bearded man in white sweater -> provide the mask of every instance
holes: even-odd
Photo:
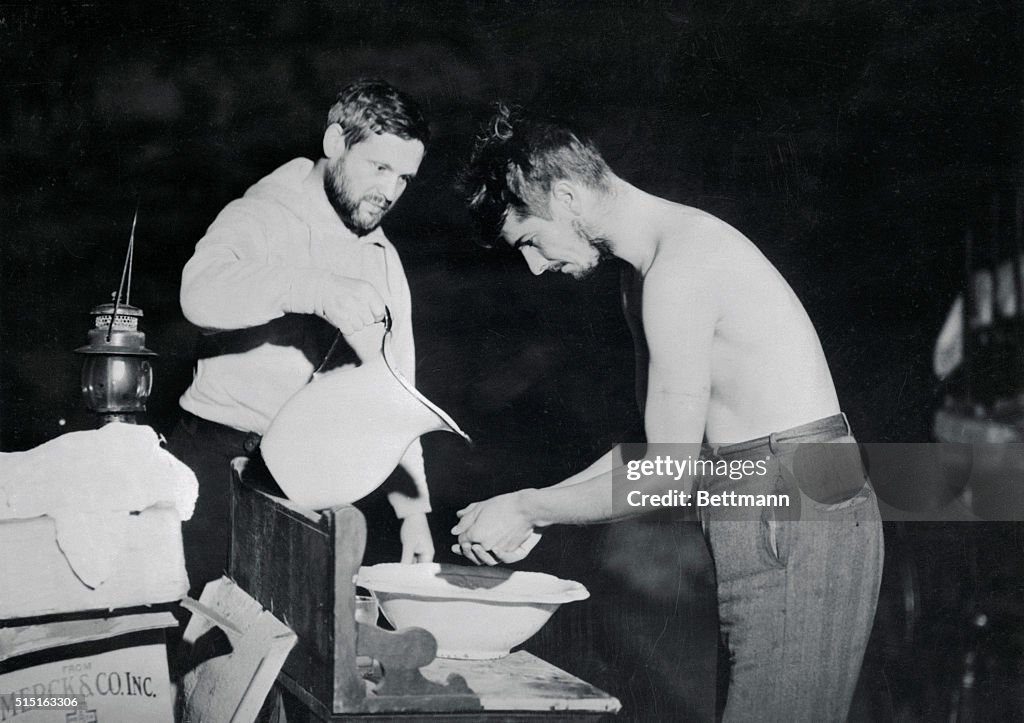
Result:
[[[261,437],[286,401],[324,367],[332,341],[384,319],[386,307],[392,316],[392,341],[396,364],[409,380],[415,381],[415,361],[409,288],[399,256],[379,225],[419,169],[429,138],[429,128],[414,100],[382,81],[359,81],[343,89],[329,112],[322,143],[322,159],[295,158],[263,178],[221,211],[200,241],[182,274],[181,305],[187,319],[202,329],[193,381],[179,401],[185,413],[169,439],[169,449],[194,469],[201,485],[195,515],[183,528],[187,569],[195,592],[226,570],[229,539],[230,459],[255,453]],[[407,484],[387,497],[401,519],[402,562],[432,561],[434,550],[426,515],[430,508],[420,443],[414,442],[399,465]]]

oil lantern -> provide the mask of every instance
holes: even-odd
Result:
[[[81,388],[86,407],[99,415],[102,424],[115,421],[135,423],[137,414],[146,411],[146,403],[150,395],[153,379],[151,360],[157,354],[145,347],[145,334],[139,330],[139,321],[143,314],[142,309],[128,304],[116,302],[98,305],[91,312],[95,325],[88,332],[88,344],[75,350],[84,357],[81,375]]]
[[[101,425],[111,422],[136,423],[136,415],[145,412],[153,381],[151,358],[158,355],[145,346],[145,335],[139,328],[139,321],[143,315],[142,309],[130,304],[130,291],[135,231],[138,215],[136,211],[118,291],[112,294],[113,302],[99,305],[92,309],[93,327],[88,333],[88,344],[75,350],[84,357],[81,375],[81,388],[86,408],[99,415]]]

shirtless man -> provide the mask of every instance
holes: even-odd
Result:
[[[853,444],[796,444],[852,441],[818,337],[798,298],[773,266],[743,234],[708,213],[648,194],[612,173],[592,143],[559,124],[500,107],[480,137],[465,177],[472,210],[485,229],[520,251],[534,275],[553,270],[583,278],[604,258],[616,257],[628,263],[622,297],[638,349],[638,382],[650,461],[667,448],[675,458],[765,464],[739,479],[724,475],[645,476],[631,485],[649,494],[684,488],[717,493],[791,494],[796,509],[707,507],[698,510],[716,567],[721,632],[730,655],[730,680],[724,715],[728,721],[843,721],[851,701],[874,614],[881,574],[882,536],[877,504]],[[607,522],[645,511],[624,502],[625,487],[613,451],[561,483],[541,489],[525,489],[472,504],[459,512],[454,551],[479,564],[512,563],[528,555],[547,525]]]

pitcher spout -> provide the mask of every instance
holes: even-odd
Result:
[[[428,412],[426,426],[419,436],[432,431],[447,431],[458,435],[464,439],[467,443],[472,444],[472,440],[446,412],[428,399],[408,381],[391,359],[391,352],[388,340],[389,335],[385,335],[382,347],[382,354],[388,368],[395,378],[423,408]]]

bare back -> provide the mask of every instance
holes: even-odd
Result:
[[[623,299],[638,344],[638,375],[647,356],[646,378],[655,384],[639,391],[646,400],[645,419],[650,440],[688,442],[697,430],[697,419],[690,423],[677,413],[664,414],[664,407],[674,405],[676,397],[686,399],[686,414],[704,413],[703,433],[711,444],[727,444],[755,438],[838,413],[839,405],[819,339],[800,301],[776,269],[748,239],[723,221],[696,209],[666,202],[663,230],[654,260],[639,283],[625,284]],[[690,401],[704,394],[705,408]]]

